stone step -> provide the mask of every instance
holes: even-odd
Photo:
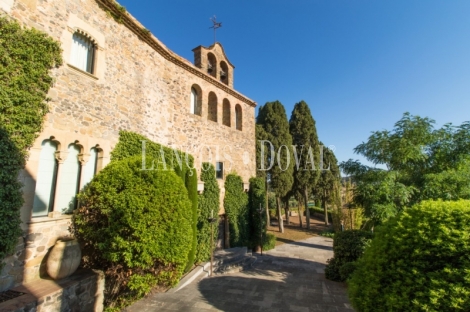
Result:
[[[224,249],[226,250],[217,251],[214,255],[214,274],[218,275],[238,272],[249,266],[256,261],[256,257],[253,257],[251,252],[248,252],[247,247],[236,247],[238,248]]]

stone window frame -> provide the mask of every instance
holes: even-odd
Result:
[[[78,17],[74,14],[70,14],[66,29],[62,33],[61,39],[63,50],[63,57],[68,69],[73,73],[77,73],[84,77],[97,81],[98,80],[103,82],[105,78],[106,64],[105,38],[104,34],[99,31],[83,20]],[[95,45],[94,62],[94,68],[93,73],[89,73],[86,71],[80,69],[71,64],[71,58],[74,33],[79,33],[90,39]]]
[[[56,171],[52,183],[52,188],[51,193],[53,197],[48,208],[48,216],[40,216],[32,217],[33,211],[32,207],[30,221],[38,220],[42,220],[41,218],[47,217],[52,218],[58,218],[69,215],[67,214],[63,214],[59,207],[55,204],[57,203],[61,193],[61,186],[63,179],[67,179],[71,177],[64,177],[61,167],[67,159],[69,146],[73,144],[80,148],[80,152],[77,156],[77,160],[79,163],[79,167],[77,179],[78,179],[78,186],[75,197],[85,186],[84,175],[84,169],[91,156],[89,152],[85,153],[85,151],[91,151],[91,149],[95,148],[97,153],[95,165],[94,176],[102,169],[104,164],[103,160],[104,156],[104,151],[100,145],[96,144],[92,146],[87,146],[87,147],[78,140],[71,141],[67,140],[68,144],[65,145],[66,149],[62,149],[64,148],[60,141],[53,136],[41,140],[41,144],[45,141],[49,140],[55,143],[57,147],[55,154],[57,165]],[[36,195],[36,186],[33,191]],[[40,163],[38,165],[37,171],[40,167]],[[75,204],[75,209],[78,207]]]
[[[197,84],[192,84],[192,85],[190,89],[190,106],[193,105],[192,100],[192,94],[193,90],[195,90],[197,95],[196,98],[196,105],[194,108],[194,113],[192,113],[192,107],[190,107],[190,113],[193,115],[198,116],[202,116],[203,106],[203,100],[202,102],[203,95],[202,88]]]

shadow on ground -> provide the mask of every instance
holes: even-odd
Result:
[[[205,300],[205,305],[199,305],[201,309],[212,307],[224,311],[234,312],[239,311],[351,311],[346,293],[346,288],[344,284],[326,280],[323,272],[324,264],[313,261],[284,257],[266,256],[260,257],[258,254],[258,258],[251,268],[239,273],[208,278],[201,280],[198,285],[198,290]],[[305,247],[323,248],[327,246],[306,246]]]

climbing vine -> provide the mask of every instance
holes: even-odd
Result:
[[[28,148],[30,148],[42,128],[44,117],[48,111],[47,94],[53,83],[53,79],[50,74],[50,70],[62,64],[60,44],[46,34],[34,29],[22,28],[18,22],[10,20],[4,17],[0,17],[0,261],[12,252],[21,233],[20,226],[20,209],[23,203],[21,192],[21,185],[18,181],[18,173],[24,166]],[[0,269],[4,266],[0,262]]]

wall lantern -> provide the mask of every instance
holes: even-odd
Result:
[[[198,194],[202,194],[204,190],[204,183],[206,182],[199,181],[197,187]]]

